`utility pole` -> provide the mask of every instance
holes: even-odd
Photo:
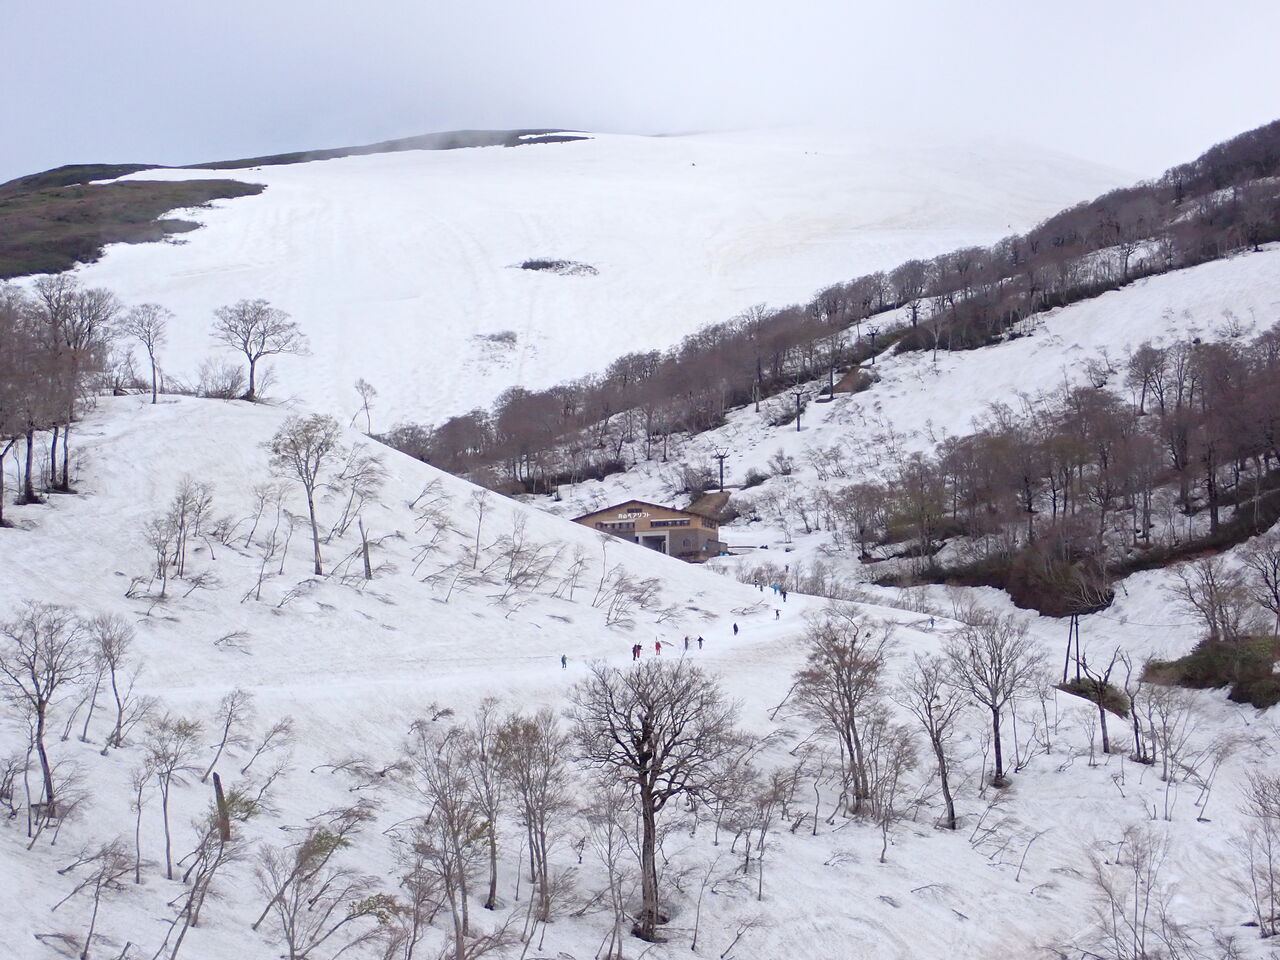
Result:
[[[724,492],[724,464],[727,457],[729,455],[727,451],[717,450],[713,456],[719,463],[719,491]]]
[[[794,397],[796,405],[796,426],[797,432],[800,432],[801,426],[801,411],[802,413],[801,400],[805,394],[804,390],[798,389],[791,391],[791,395]]]

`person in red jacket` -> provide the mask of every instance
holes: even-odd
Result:
[[[662,649],[661,640],[655,640],[655,654],[661,655]]]

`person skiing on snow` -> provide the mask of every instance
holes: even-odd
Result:
[[[684,638],[684,651],[688,651],[690,643],[690,639],[687,635]]]
[[[775,609],[775,620],[780,619],[780,609],[776,608]]]
[[[704,641],[702,636],[699,636],[697,639],[698,648],[701,650],[703,646]]]
[[[562,654],[561,659],[560,657],[562,669],[567,669],[567,655]]]
[[[662,649],[661,640],[655,640],[655,655],[661,655]]]

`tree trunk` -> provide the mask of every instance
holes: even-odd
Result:
[[[308,488],[306,492],[310,523],[313,541],[313,549],[314,571],[315,575],[323,575],[318,527],[314,505],[314,499],[312,490]]]
[[[149,354],[151,371],[152,387],[152,405],[157,403],[158,384],[157,383],[157,372],[154,354]]]
[[[162,817],[164,829],[165,841],[166,876],[169,881],[173,878],[171,836],[168,807],[169,789],[162,786]]]
[[[256,369],[256,360],[248,356],[249,376],[248,389],[242,398],[251,401],[255,399]]]
[[[1000,786],[1004,779],[1002,748],[1000,729],[1000,710],[992,706],[991,711],[992,715],[994,758],[995,766],[992,784]]]
[[[931,740],[938,766],[940,785],[945,807],[947,828],[951,830],[956,830],[956,818],[954,801],[949,784],[949,773],[943,745],[937,738],[931,738]]]
[[[63,428],[62,435],[62,460],[61,479],[59,485],[59,489],[66,491],[70,491],[69,478],[69,456],[68,441],[71,428],[70,416],[67,423]]]
[[[33,503],[38,502],[35,492],[32,475],[34,463],[34,427],[30,427],[26,434],[26,459],[22,503]]]
[[[642,907],[634,932],[638,938],[651,942],[656,941],[656,931],[658,907],[658,897],[656,873],[656,819],[655,800],[650,791],[641,787],[642,827],[641,867],[642,875]]]
[[[223,843],[229,842],[231,838],[231,833],[229,812],[219,774],[213,773],[213,783],[219,833],[220,838]]]
[[[54,786],[50,764],[44,742],[46,719],[43,705],[37,711],[37,720],[35,734],[35,740],[38,756],[40,761],[43,785],[45,796],[45,816],[47,820],[56,816],[56,810]]]
[[[489,849],[489,882],[487,896],[483,906],[486,910],[494,910],[496,906],[497,868],[497,843],[496,832],[491,822],[489,829],[488,845]]]
[[[5,526],[4,515],[4,503],[5,487],[4,464],[10,449],[13,445],[14,441],[10,441],[0,452],[0,527]]]

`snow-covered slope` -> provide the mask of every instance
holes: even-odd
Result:
[[[759,414],[749,407],[733,412],[724,427],[689,438],[678,447],[679,461],[706,462],[715,451],[727,451],[726,483],[739,485],[750,470],[776,474],[767,461],[780,452],[794,462],[794,472],[769,484],[821,484],[811,460],[813,453],[838,447],[843,457],[846,478],[882,477],[892,452],[926,452],[946,438],[970,434],[996,403],[1021,411],[1023,401],[1087,382],[1092,370],[1103,371],[1111,388],[1122,389],[1127,354],[1145,340],[1159,346],[1189,338],[1251,337],[1280,321],[1280,244],[1255,251],[1140,281],[1095,298],[1033,316],[1019,337],[972,351],[880,355],[873,368],[880,381],[862,393],[837,395],[833,402],[808,404],[798,431],[794,423],[772,428],[767,422],[773,407],[790,405],[790,395],[773,398]],[[670,464],[638,459],[633,469],[598,481],[562,486],[560,500],[538,499],[545,510],[572,517],[631,496],[663,501],[674,496],[678,478]],[[780,531],[744,525],[727,528],[729,543],[781,543]],[[877,317],[884,326],[906,323],[905,311]],[[827,539],[821,534],[804,540],[815,551]],[[824,384],[810,384],[813,396]]]
[[[101,261],[78,271],[86,283],[110,287],[128,302],[158,301],[178,313],[161,358],[167,372],[189,379],[214,346],[207,336],[213,308],[243,298],[263,297],[295,316],[311,339],[312,357],[281,360],[277,393],[349,417],[359,404],[352,385],[361,376],[380,391],[374,426],[381,430],[404,418],[429,422],[488,403],[509,386],[539,388],[601,369],[622,353],[666,347],[703,325],[729,318],[757,301],[779,305],[807,297],[820,286],[961,246],[991,241],[1130,179],[1122,173],[1018,145],[800,130],[656,138],[616,135],[551,145],[394,153],[236,171],[145,171],[134,179],[223,176],[267,184],[266,192],[187,214],[207,225],[174,244],[112,246]],[[562,259],[590,265],[595,275],[564,276],[515,268],[529,258]]]
[[[289,843],[283,828],[368,795],[383,808],[344,860],[391,893],[397,888],[389,834],[403,819],[423,813],[412,797],[376,776],[362,788],[332,766],[357,758],[367,771],[394,761],[409,723],[437,704],[465,713],[486,695],[511,708],[559,707],[591,657],[624,666],[634,642],[669,641],[663,656],[683,655],[682,635],[704,635],[706,648],[687,652],[743,701],[743,726],[764,734],[802,659],[803,614],[821,601],[792,595],[785,603],[733,580],[613,541],[607,561],[661,583],[663,611],[637,612],[635,626],[607,626],[604,608],[592,606],[604,550],[596,534],[508,501],[493,500],[483,520],[481,569],[497,557],[523,517],[529,543],[563,545],[560,559],[543,584],[504,594],[500,563],[483,582],[466,583],[477,520],[468,485],[386,450],[387,482],[363,519],[377,545],[372,582],[341,575],[355,543],[351,531],[324,547],[332,576],[313,579],[301,527],[285,559],[274,558],[260,600],[246,599],[262,569],[264,525],[251,537],[247,520],[194,549],[189,573],[213,576],[184,597],[191,580],[176,582],[166,603],[125,592],[150,565],[143,529],[186,475],[212,485],[216,516],[252,517],[251,486],[269,475],[263,443],[279,428],[286,411],[237,402],[106,398],[79,428],[80,494],[13,511],[19,529],[0,529],[0,612],[6,620],[28,598],[68,604],[87,614],[118,613],[136,626],[143,687],[175,712],[211,723],[218,699],[237,685],[256,697],[255,733],[286,713],[298,720],[295,758],[272,792],[272,809],[245,827],[253,842]],[[750,882],[734,881],[740,855],[727,839],[715,848],[708,828],[674,831],[664,842],[671,912],[667,944],[629,948],[654,960],[688,956],[698,877],[719,859],[702,913],[698,955],[749,958],[1024,958],[1083,933],[1092,922],[1087,852],[1108,856],[1126,826],[1147,825],[1172,844],[1161,880],[1175,889],[1170,909],[1202,941],[1249,918],[1230,841],[1243,827],[1235,806],[1243,774],[1260,766],[1274,772],[1275,755],[1252,746],[1275,731],[1269,721],[1210,692],[1199,694],[1194,749],[1231,740],[1236,746],[1217,777],[1212,814],[1199,821],[1195,787],[1175,784],[1172,821],[1149,821],[1166,796],[1152,769],[1092,751],[1092,710],[1067,695],[1022,706],[1024,767],[995,808],[992,790],[981,791],[984,718],[976,711],[964,719],[954,775],[964,829],[935,831],[936,798],[924,787],[913,819],[895,827],[886,864],[874,825],[844,819],[771,835],[761,900]],[[50,912],[79,876],[57,874],[83,845],[122,835],[132,842],[129,772],[141,759],[137,742],[100,756],[106,721],[98,714],[84,743],[50,737],[56,762],[78,766],[87,795],[81,815],[28,851],[21,818],[0,825],[0,926],[7,955],[31,959],[60,955],[43,933],[83,934],[91,905],[83,895]],[[269,928],[248,930],[264,901],[254,886],[252,861],[230,865],[181,956],[217,960],[278,956]],[[117,956],[129,940],[135,956],[152,956],[164,935],[165,903],[182,891],[151,864],[140,887],[127,882],[103,899],[96,956]],[[956,629],[941,590],[909,599],[885,590],[865,614],[895,623],[892,675]],[[1084,624],[1090,644],[1128,643],[1135,628],[1161,614],[1163,573],[1135,577],[1117,608]],[[535,956],[582,960],[595,955],[608,921],[599,904],[551,923]],[[210,788],[191,781],[174,789],[175,849],[185,853]],[[555,850],[555,865],[576,868],[575,893],[584,904],[603,882],[589,851],[578,864],[570,825]],[[524,916],[513,887],[522,857],[513,840],[503,851],[502,909],[494,916],[473,905],[473,922],[487,930],[510,910]],[[1176,653],[1191,643],[1195,628],[1165,619],[1143,635],[1142,650]],[[153,860],[162,850],[157,800],[148,792],[142,849]],[[17,714],[0,712],[0,758],[26,742]],[[1048,653],[1058,651],[1062,625],[1020,612]],[[578,550],[587,563],[575,593],[558,588]],[[417,565],[435,524],[420,519],[431,502],[442,525],[440,540]],[[803,737],[803,725],[783,709],[777,722]],[[974,592],[978,600],[1002,611],[1008,604],[991,592]],[[340,504],[326,502],[321,521],[332,523]],[[229,778],[248,755],[234,747]],[[791,762],[780,747],[765,762]],[[911,782],[928,784],[927,762]],[[59,731],[71,702],[55,715]]]

